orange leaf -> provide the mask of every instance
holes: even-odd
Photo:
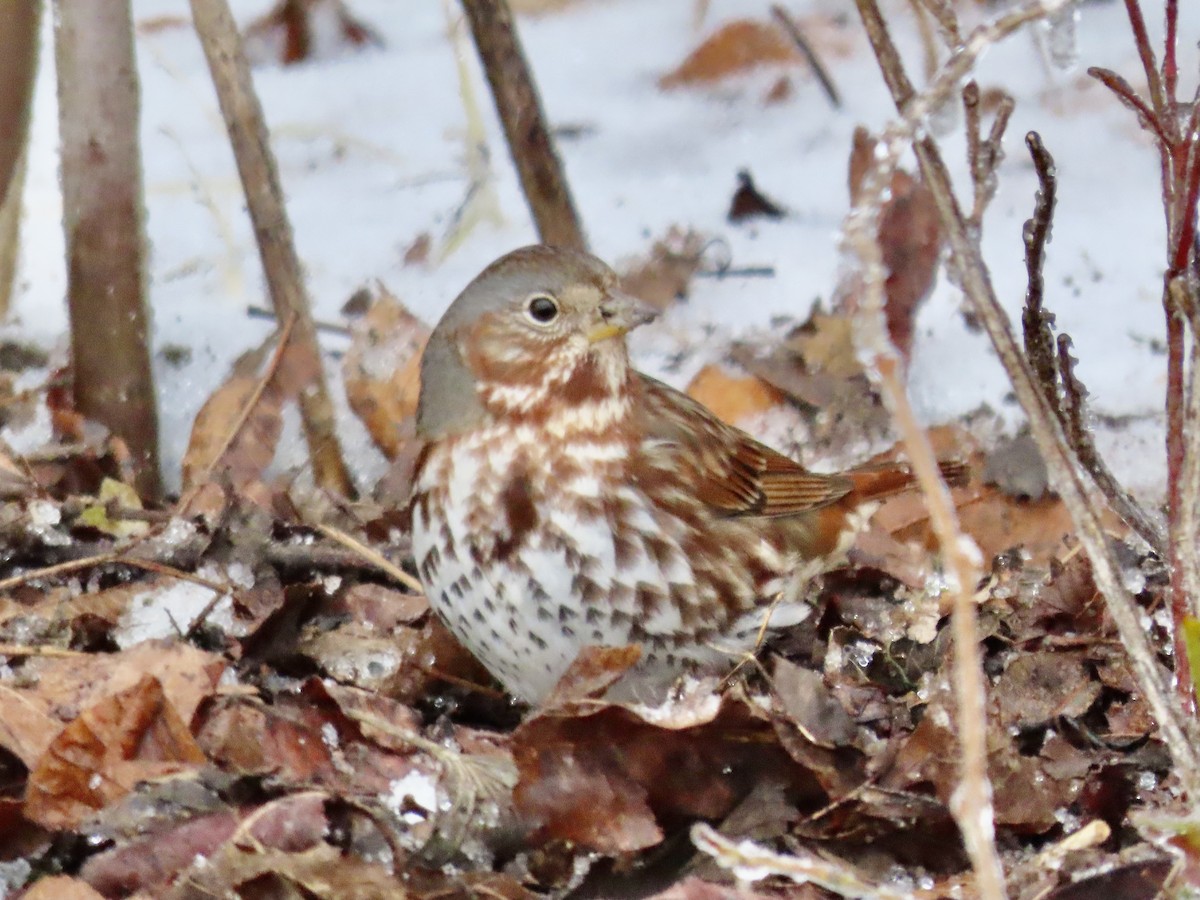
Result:
[[[708,365],[699,371],[688,386],[687,393],[694,399],[703,404],[725,422],[736,425],[750,417],[767,411],[783,403],[786,398],[781,391],[753,375],[743,376],[733,375],[718,365]]]
[[[367,428],[375,444],[388,459],[395,460],[404,445],[404,431],[401,426],[415,415],[420,384],[420,360],[430,330],[406,309],[394,295],[383,288],[366,314],[353,328],[354,339],[346,354],[343,367],[347,398],[352,409]]]
[[[764,65],[797,62],[801,57],[792,42],[773,24],[744,19],[726,23],[698,47],[674,70],[661,78],[658,85],[663,88],[671,88],[683,85],[710,84]]]

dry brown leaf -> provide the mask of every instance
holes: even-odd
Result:
[[[243,896],[238,887],[253,884],[254,896],[287,897],[314,897],[320,900],[377,900],[381,898],[401,898],[411,896],[407,886],[390,873],[385,866],[344,853],[339,849],[323,843],[298,853],[229,842],[202,867],[193,868],[188,882],[163,895],[164,900],[181,900],[199,895],[212,897]]]
[[[787,341],[788,348],[798,354],[808,371],[822,373],[835,378],[848,379],[863,373],[863,367],[856,350],[854,342],[852,320],[844,314],[822,312],[818,310],[813,313],[807,321],[792,332]]]
[[[413,241],[405,251],[403,257],[403,263],[406,267],[414,265],[423,265],[428,262],[432,246],[432,238],[429,232],[421,232]]]
[[[542,703],[543,709],[552,709],[590,698],[601,696],[639,661],[642,649],[635,645],[614,647],[587,646],[577,656]]]
[[[644,718],[636,708],[616,705],[581,705],[577,716],[554,711],[526,720],[513,735],[512,750],[521,777],[514,795],[517,810],[537,826],[536,840],[567,840],[601,853],[618,854],[653,846],[663,838],[659,822],[693,818],[718,818],[732,811],[765,770],[787,783],[801,775],[775,739],[772,727],[741,701],[727,696],[720,702],[706,691],[675,702],[672,710],[655,710]]]
[[[348,403],[366,427],[377,447],[389,459],[396,459],[405,445],[405,422],[411,433],[411,420],[415,414],[420,385],[420,360],[430,330],[406,309],[394,295],[381,286],[369,311],[352,325],[353,339],[342,364]]]
[[[672,226],[664,237],[654,242],[648,256],[623,264],[620,280],[622,289],[662,311],[687,294],[691,281],[700,265],[707,241],[699,232]]]
[[[660,78],[659,87],[666,89],[680,86],[710,84],[770,64],[797,64],[802,58],[791,40],[775,24],[747,19],[740,19],[726,23],[693,50],[677,68]]]
[[[244,32],[247,56],[252,64],[280,63],[290,65],[312,59],[328,58],[366,46],[382,46],[382,39],[374,29],[351,14],[342,0],[280,0],[272,9],[249,25]]]
[[[831,749],[853,745],[857,738],[857,730],[852,719],[825,682],[821,673],[797,665],[782,658],[776,658],[772,678],[775,692],[788,719],[799,728],[804,736],[819,747]]]
[[[147,675],[138,684],[122,692],[105,697],[72,721],[52,742],[29,775],[25,796],[24,813],[30,820],[50,829],[71,829],[102,808],[133,790],[138,782],[203,765],[206,759],[183,721],[166,698],[160,681]]]
[[[1024,652],[1013,658],[1001,676],[994,690],[1001,725],[1020,729],[1038,726],[1060,716],[1079,718],[1090,708],[1100,694],[1101,686],[1089,669],[1084,654],[1061,651]]]
[[[278,372],[269,373],[266,385],[259,371],[275,339],[271,338],[267,343],[245,354],[234,363],[230,377],[211,395],[197,414],[182,465],[182,481],[184,489],[198,485],[216,465],[225,472],[236,488],[259,478],[274,458],[283,423],[282,410],[286,397],[278,382]]]
[[[754,375],[734,375],[720,365],[710,364],[701,369],[687,386],[686,393],[706,407],[728,424],[737,425],[756,415],[760,415],[786,402],[786,394]]]
[[[778,219],[784,217],[784,210],[778,203],[763,194],[756,185],[749,171],[744,169],[737,173],[738,185],[731,200],[727,218],[730,223],[739,223],[749,219],[759,218]]]
[[[81,655],[62,658],[41,657],[29,659],[22,668],[20,688],[10,684],[0,688],[0,745],[14,754],[32,769],[65,724],[103,697],[133,688],[149,671],[155,673],[169,702],[185,722],[190,721],[200,703],[212,693],[227,664],[217,656],[178,642],[146,641],[122,653]]]
[[[325,721],[315,710],[284,710],[278,705],[266,706],[255,700],[232,698],[211,711],[197,730],[197,740],[211,760],[225,769],[242,774],[272,774],[290,783],[309,783],[322,779],[333,779],[335,771],[330,749],[323,738],[321,728]]]
[[[880,213],[878,237],[884,265],[888,273],[885,282],[885,316],[891,341],[907,361],[911,355],[915,318],[920,305],[930,294],[934,286],[943,240],[939,214],[931,190],[920,180],[897,168],[892,176],[889,193]],[[875,139],[860,126],[855,132],[849,167],[849,186],[852,203],[859,201],[865,177],[875,163]],[[848,301],[852,306],[855,298],[851,296]]]
[[[224,810],[191,818],[181,817],[180,821],[155,828],[151,835],[140,837],[90,858],[80,873],[94,887],[108,896],[126,896],[139,890],[162,897],[164,887],[199,860],[218,855],[228,840],[240,831],[246,845],[294,852],[306,850],[320,843],[330,825],[323,811],[325,798],[318,794],[309,793],[283,797],[245,813],[234,810]]]
[[[38,880],[31,888],[22,895],[22,900],[104,900],[103,896],[83,881],[66,876],[54,876]]]

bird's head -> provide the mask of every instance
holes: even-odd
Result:
[[[549,402],[577,403],[619,390],[629,376],[625,333],[655,318],[656,310],[619,290],[615,273],[599,259],[582,252],[536,244],[511,252],[490,265],[459,294],[434,329],[423,359],[418,431],[426,440],[468,428],[488,416],[528,416]]]

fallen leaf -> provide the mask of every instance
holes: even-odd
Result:
[[[111,518],[109,514],[110,504],[122,507],[129,510],[142,510],[142,500],[133,487],[111,478],[105,478],[101,484],[96,504],[85,507],[76,520],[77,525],[94,528],[103,533],[119,539],[146,533],[149,529],[148,521],[126,518]]]
[[[911,356],[915,318],[919,307],[932,291],[944,240],[939,213],[931,190],[918,178],[898,169],[893,172],[887,195],[879,214],[878,239],[887,275],[885,282],[885,315],[890,340],[907,361]],[[875,151],[876,141],[863,127],[855,130],[849,168],[850,197],[853,203],[859,202],[866,175],[876,163]],[[851,293],[849,303],[855,302]]]
[[[390,460],[396,459],[406,445],[404,423],[411,430],[420,388],[420,360],[430,330],[407,310],[395,296],[381,286],[367,313],[352,324],[353,339],[343,361],[343,373],[348,401],[353,411],[364,424],[377,448]]]
[[[701,234],[690,229],[684,230],[672,225],[664,237],[654,242],[648,256],[623,264],[620,279],[621,287],[626,292],[659,309],[663,310],[687,295],[691,281],[700,266],[707,241]]]
[[[784,658],[776,658],[772,678],[775,693],[788,719],[798,727],[807,739],[820,747],[829,748],[852,746],[857,739],[857,730],[853,721],[836,697],[829,689],[820,673],[794,664]]]
[[[774,24],[747,19],[740,19],[726,23],[691,52],[677,68],[660,78],[659,87],[666,89],[682,86],[712,84],[766,65],[795,64],[801,60],[801,56],[791,40]]]
[[[512,748],[520,777],[514,796],[517,810],[537,827],[535,840],[565,840],[600,853],[619,854],[657,845],[664,833],[660,823],[689,818],[718,818],[730,812],[752,788],[762,771],[771,771],[794,787],[796,782],[811,784],[775,740],[773,729],[742,701],[727,697],[724,701],[703,690],[673,716],[678,700],[662,708],[647,709],[610,705],[580,716],[551,712],[526,720],[513,735]]]
[[[246,846],[291,852],[301,852],[320,845],[329,827],[324,811],[325,797],[308,793],[283,797],[244,813],[232,809],[201,816],[156,829],[153,834],[130,841],[91,858],[84,864],[81,873],[88,883],[108,896],[126,896],[141,890],[162,897],[162,889],[181,872],[186,872],[200,860],[220,859],[222,849],[233,835],[240,833]]]
[[[34,767],[63,727],[105,696],[131,690],[150,672],[154,672],[170,705],[185,723],[190,721],[201,702],[211,694],[227,664],[219,657],[175,641],[147,641],[122,653],[79,655],[59,658],[37,657],[27,660],[21,670],[20,688],[13,683],[0,686],[0,745],[18,757],[30,770]]]
[[[27,891],[21,895],[22,900],[104,900],[104,897],[85,882],[68,876],[54,876],[40,879]]]
[[[744,169],[737,173],[738,186],[732,198],[726,220],[732,223],[740,223],[749,219],[759,218],[778,219],[783,217],[784,211],[778,204],[760,193],[749,171]]]
[[[1081,717],[1092,705],[1100,694],[1101,685],[1090,673],[1083,654],[1060,651],[1019,653],[1008,665],[996,685],[994,693],[998,703],[1000,722],[1005,727],[1025,728],[1041,725],[1060,716]]]
[[[204,756],[179,715],[170,705],[157,678],[146,676],[133,687],[100,700],[86,710],[59,733],[30,772],[26,788],[24,813],[28,819],[53,830],[76,828],[85,818],[132,790],[138,782],[206,763]]]
[[[787,401],[783,392],[754,375],[739,376],[716,364],[710,364],[701,369],[687,386],[686,393],[699,402],[728,424],[737,425],[756,415],[760,415]]]
[[[278,370],[268,373],[265,384],[259,370],[276,338],[272,337],[260,347],[245,354],[234,363],[230,377],[209,397],[196,416],[182,464],[182,482],[185,490],[198,484],[215,466],[225,473],[236,488],[260,478],[274,457],[283,426],[282,410],[286,397],[277,380]]]
[[[272,9],[245,28],[243,36],[247,58],[255,65],[274,63],[290,65],[313,59],[328,59],[369,46],[383,46],[383,40],[375,30],[351,14],[342,0],[279,0]]]

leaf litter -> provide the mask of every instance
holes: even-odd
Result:
[[[302,490],[268,475],[276,435],[260,428],[226,444],[226,467],[206,465],[210,480],[173,508],[156,509],[98,479],[91,498],[53,487],[5,502],[4,527],[12,537],[0,625],[6,664],[0,684],[0,745],[10,786],[0,852],[27,858],[38,871],[71,873],[62,890],[105,897],[275,890],[321,897],[439,895],[453,883],[513,897],[584,890],[716,896],[733,875],[764,875],[758,890],[789,893],[788,872],[729,861],[760,846],[794,860],[815,854],[846,877],[881,886],[907,880],[922,897],[958,891],[968,868],[948,806],[957,783],[954,705],[947,681],[946,603],[918,497],[889,501],[847,566],[822,578],[809,624],[781,635],[729,680],[692,682],[659,708],[611,702],[603,694],[637,658],[618,648],[584,655],[540,710],[516,709],[431,615],[424,599],[311,527]],[[937,432],[940,453],[969,459],[975,477],[955,492],[967,530],[992,558],[991,574],[978,593],[985,666],[991,679],[988,750],[997,822],[1024,896],[1153,872],[1162,855],[1138,839],[1129,816],[1164,801],[1172,776],[1089,575],[1050,499],[1024,500],[982,483],[985,456],[963,430]],[[745,347],[694,381],[693,392],[743,426],[779,407],[820,429],[814,384],[829,397],[871,394],[838,313],[817,312],[755,352],[771,364],[736,375]],[[367,311],[346,364],[366,374],[371,353],[389,356],[354,391],[401,398],[425,331],[416,323],[399,336],[403,349],[382,348]],[[403,523],[382,505],[342,507],[340,524],[401,563],[407,550]],[[1029,857],[1093,825],[1108,836],[1036,870]],[[1164,584],[1154,560],[1131,555],[1150,620]],[[104,466],[102,445],[59,459],[58,468]],[[143,603],[162,609],[153,633],[129,630]],[[196,420],[200,432],[250,419],[236,413]],[[696,822],[709,823],[728,845],[687,838]],[[399,301],[380,291],[388,323],[408,318]],[[241,499],[220,486],[228,477],[259,486]],[[387,422],[364,401],[355,407],[366,422]],[[887,430],[860,416],[854,428]],[[222,444],[214,433],[192,443]]]
[[[517,709],[431,614],[425,599],[316,527],[329,519],[396,565],[409,562],[401,498],[425,325],[382,286],[366,293],[343,363],[348,402],[375,444],[397,466],[373,501],[349,505],[317,497],[272,469],[286,407],[301,386],[279,383],[277,342],[243,358],[196,419],[185,465],[185,495],[172,507],[146,505],[126,487],[120,450],[50,391],[43,400],[69,450],[30,459],[2,450],[0,666],[0,860],[25,864],[25,897],[233,896],[384,897],[627,895],[691,898],[829,895],[795,880],[803,870],[831,890],[866,896],[957,897],[970,888],[969,866],[950,812],[958,764],[944,583],[919,497],[889,499],[842,569],[824,576],[813,590],[814,615],[721,681],[687,681],[660,707],[610,702],[603,694],[637,658],[625,647],[585,653],[541,709]],[[1167,845],[1195,864],[1194,824],[1164,819],[1176,786],[1062,506],[1038,480],[1026,446],[985,449],[960,426],[934,433],[941,457],[967,460],[973,477],[954,494],[964,529],[991,565],[977,591],[983,664],[990,681],[987,746],[996,818],[1014,897],[1154,896],[1172,871]],[[846,466],[894,443],[889,420],[852,346],[853,284],[833,307],[778,326],[765,340],[728,346],[692,380],[689,391],[730,422],[753,429],[767,416],[786,415],[807,462]],[[889,268],[888,323],[894,340],[907,354],[916,310],[934,282],[940,246],[920,180],[899,172],[880,231]],[[661,81],[664,87],[709,86],[758,66],[794,67],[800,58],[772,24],[740,21],[720,29]],[[667,310],[703,272],[707,238],[675,228],[627,266],[626,287]],[[1157,618],[1165,583],[1161,563],[1113,526],[1165,666],[1171,645]]]

